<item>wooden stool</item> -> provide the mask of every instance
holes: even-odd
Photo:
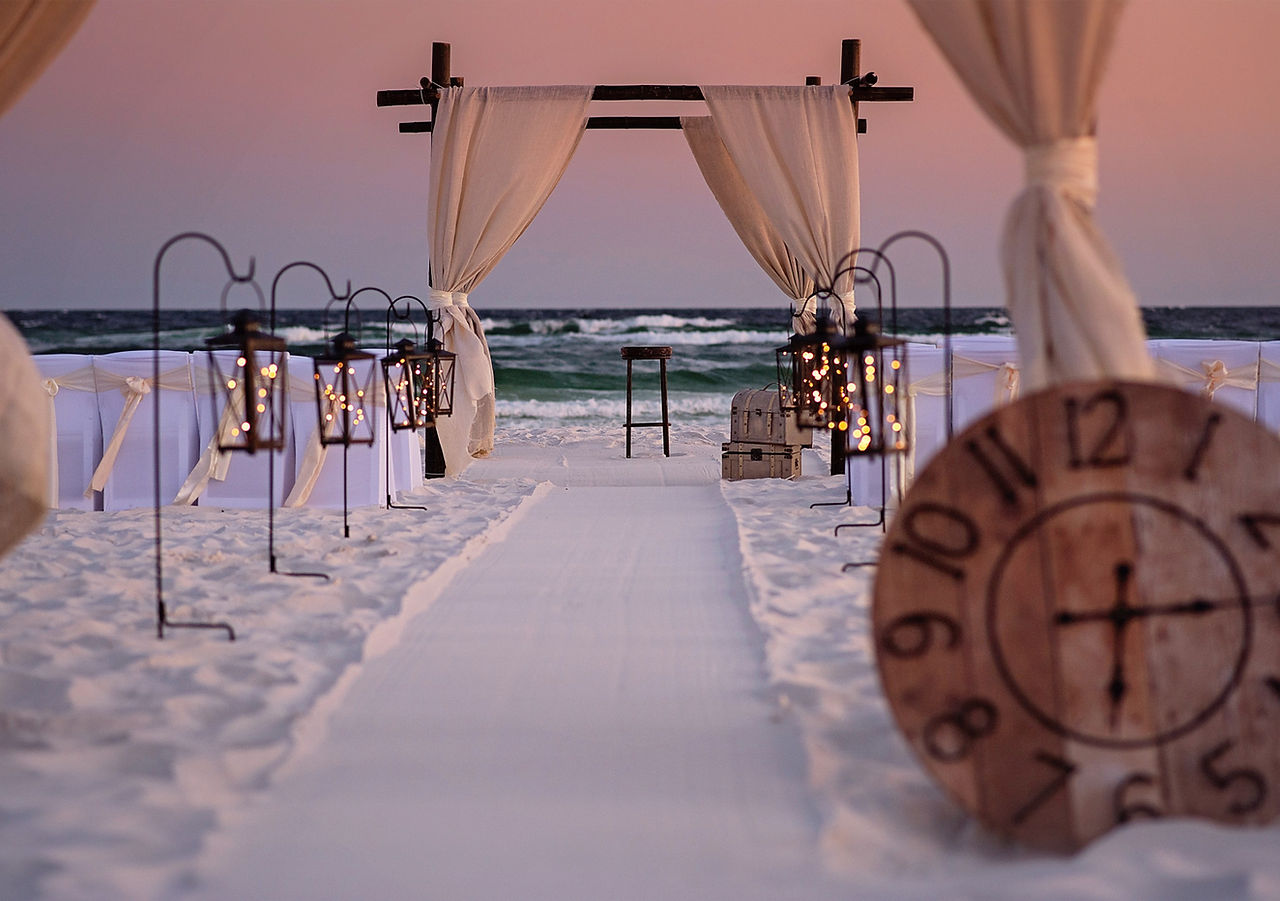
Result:
[[[626,401],[626,457],[631,458],[631,440],[633,428],[662,426],[663,431],[663,447],[665,456],[670,457],[668,396],[667,389],[667,361],[672,355],[672,348],[668,346],[623,346],[620,354],[627,362]],[[632,363],[636,360],[658,360],[660,364],[661,396],[661,420],[650,422],[634,422],[632,416]]]

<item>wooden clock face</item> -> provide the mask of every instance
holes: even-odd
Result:
[[[1143,817],[1194,815],[1234,823],[1264,823],[1280,810],[1280,440],[1240,414],[1180,390],[1153,384],[1094,382],[1052,388],[997,410],[954,439],[915,480],[886,536],[875,584],[873,631],[881,682],[900,728],[931,774],[987,826],[1035,847],[1072,851],[1120,823]]]

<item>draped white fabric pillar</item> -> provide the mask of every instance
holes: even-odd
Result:
[[[47,509],[50,421],[48,394],[25,341],[5,316],[0,315],[0,383],[6,387],[0,394],[0,557],[42,521]]]
[[[908,0],[919,19],[986,115],[1026,152],[1026,186],[1014,202],[1006,219],[1002,247],[1008,309],[1017,333],[1025,387],[1033,389],[1072,380],[1110,377],[1150,380],[1156,377],[1136,299],[1116,258],[1092,219],[1097,193],[1096,106],[1104,68],[1124,4],[1122,0]]]
[[[707,185],[747,250],[771,279],[794,303],[794,310],[802,314],[805,300],[814,292],[814,282],[770,222],[764,210],[746,183],[724,144],[712,118],[708,116],[681,117],[682,131]],[[793,321],[793,330],[799,332],[803,323]],[[813,331],[811,321],[807,331]]]
[[[39,76],[75,33],[92,7],[94,0],[4,0],[0,5],[0,114],[4,113]]]
[[[777,234],[820,288],[834,292],[832,314],[840,326],[850,325],[854,314],[852,256],[860,240],[860,211],[856,117],[847,86],[702,86],[702,90],[717,130],[735,166]]]
[[[443,89],[433,126],[430,168],[430,201],[428,215],[431,285],[430,306],[442,316],[444,346],[458,355],[453,416],[439,418],[436,425],[449,475],[461,473],[473,455],[483,455],[492,449],[494,399],[492,365],[478,315],[468,306],[467,295],[492,269],[532,221],[560,179],[582,136],[592,86],[552,86],[548,87],[452,87]]]

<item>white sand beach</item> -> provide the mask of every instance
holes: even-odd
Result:
[[[896,731],[878,685],[867,632],[872,568],[841,572],[842,564],[876,555],[879,529],[832,529],[873,515],[867,508],[808,506],[844,498],[844,482],[808,451],[802,479],[720,482],[717,432],[676,428],[669,460],[647,435],[624,460],[621,430],[500,431],[497,449],[459,478],[432,482],[410,499],[430,510],[354,510],[351,539],[342,539],[340,511],[278,510],[277,545],[282,569],[325,570],[333,580],[292,579],[267,572],[265,512],[165,508],[166,592],[174,619],[231,621],[238,640],[196,631],[155,639],[151,511],[57,512],[0,564],[0,897],[9,899],[562,898],[1280,898],[1277,829],[1237,830],[1189,820],[1129,825],[1068,859],[1022,852],[984,834],[932,784]]]

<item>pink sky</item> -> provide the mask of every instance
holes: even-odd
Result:
[[[454,71],[472,84],[587,83],[801,83],[806,75],[836,78],[841,37],[861,37],[864,69],[876,70],[882,83],[915,85],[915,103],[863,105],[871,130],[860,143],[864,243],[875,243],[899,228],[922,228],[942,238],[953,258],[957,304],[1002,304],[997,245],[1002,219],[1022,180],[1020,156],[977,111],[901,0],[768,2],[667,0],[620,4],[573,0],[471,0],[449,3],[378,0],[100,0],[83,27],[40,80],[0,122],[0,308],[149,306],[151,261],[165,238],[184,229],[204,229],[225,242],[238,262],[254,254],[265,277],[297,257],[314,260],[336,277],[398,293],[424,291],[427,135],[398,135],[396,122],[423,117],[424,108],[375,108],[377,89],[414,86],[429,67],[431,40],[452,42]],[[1124,17],[1101,102],[1101,193],[1098,215],[1144,305],[1270,304],[1280,281],[1280,179],[1271,147],[1280,135],[1280,61],[1271,45],[1280,33],[1280,4],[1265,0],[1133,0]],[[528,232],[472,297],[476,307],[785,306],[785,301],[739,245],[676,132],[588,132],[562,183]],[[931,261],[904,253],[903,305],[932,305],[939,299]],[[632,107],[614,103],[598,113],[697,113],[701,104]]]

